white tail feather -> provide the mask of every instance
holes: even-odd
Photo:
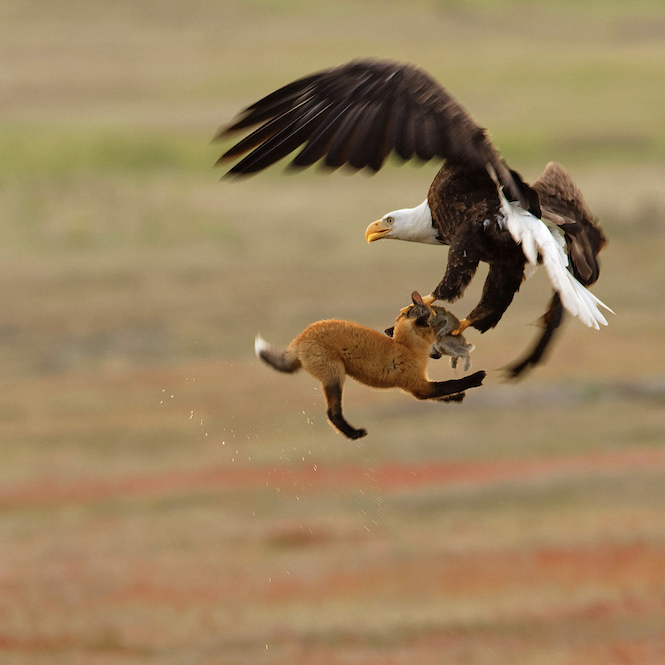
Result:
[[[598,308],[602,307],[613,313],[611,309],[584,287],[567,268],[568,258],[560,239],[556,238],[544,222],[519,206],[508,201],[499,189],[502,210],[504,214],[506,226],[516,243],[521,244],[525,256],[531,265],[536,266],[540,255],[554,289],[559,293],[563,306],[572,314],[579,317],[582,322],[589,327],[599,329],[599,324],[608,325],[607,321]]]

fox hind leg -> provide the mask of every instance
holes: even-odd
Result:
[[[342,383],[340,379],[333,382],[323,384],[325,396],[327,401],[327,415],[330,422],[342,433],[350,439],[357,439],[366,436],[368,430],[364,429],[357,429],[350,425],[344,418],[342,414]]]
[[[339,431],[350,439],[356,439],[366,436],[368,430],[355,428],[346,421],[342,413],[342,390],[346,374],[343,362],[322,345],[314,344],[309,344],[305,352],[301,353],[303,368],[321,382],[327,402],[327,416],[331,424]]]

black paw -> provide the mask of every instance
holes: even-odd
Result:
[[[348,437],[354,440],[361,438],[367,435],[367,430],[363,428],[355,430]]]
[[[481,385],[487,373],[483,370],[481,370],[475,373],[463,378],[468,382],[470,387],[477,387]]]
[[[439,359],[444,355],[437,349],[432,349],[429,356],[432,359]]]

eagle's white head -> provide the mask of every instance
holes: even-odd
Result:
[[[415,208],[402,209],[391,212],[369,225],[366,231],[365,236],[368,243],[384,238],[394,239],[431,244],[441,244],[437,237],[437,230],[433,227],[431,212],[427,200]]]

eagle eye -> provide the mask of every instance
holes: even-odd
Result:
[[[394,223],[394,219],[392,216],[388,216],[383,220],[387,223],[392,225]]]

